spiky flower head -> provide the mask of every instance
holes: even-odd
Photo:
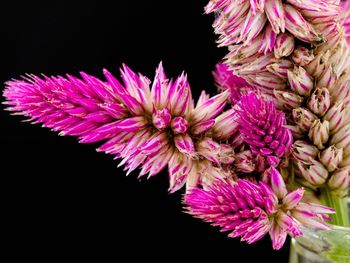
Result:
[[[232,163],[234,160],[232,147],[222,144],[221,140],[229,139],[237,130],[237,125],[232,125],[225,119],[230,113],[221,115],[229,93],[225,92],[211,98],[203,92],[195,106],[193,101],[191,91],[185,74],[181,75],[174,81],[168,79],[165,74],[161,63],[157,70],[153,83],[143,75],[137,74],[125,65],[121,71],[123,86],[109,71],[103,70],[107,81],[102,81],[85,73],[81,73],[81,79],[68,75],[64,77],[39,77],[30,75],[21,80],[14,80],[7,82],[4,94],[7,100],[8,110],[27,116],[31,122],[40,123],[63,135],[79,136],[80,143],[105,142],[97,151],[102,151],[122,159],[121,163],[129,173],[141,166],[140,176],[148,174],[149,177],[157,174],[168,165],[171,192],[177,190],[187,183],[190,188],[203,181],[200,175],[211,176],[223,176],[228,173],[220,172],[220,163]],[[210,161],[207,153],[210,150]],[[207,177],[204,181],[210,181]]]
[[[253,155],[262,157],[265,160],[266,164],[263,169],[257,169],[263,171],[265,167],[272,166],[277,166],[280,162],[281,158],[286,154],[292,144],[293,140],[291,131],[286,126],[286,119],[284,113],[276,109],[273,101],[259,97],[254,93],[250,93],[242,96],[239,104],[239,108],[237,111],[239,115],[238,123],[240,124],[240,131],[244,136],[244,140],[249,146]]]
[[[184,202],[187,207],[187,212],[194,216],[221,228],[221,231],[230,231],[228,237],[241,237],[241,240],[250,244],[255,242],[262,238],[265,234],[269,233],[272,240],[273,249],[280,249],[284,244],[288,233],[294,237],[302,235],[302,226],[325,229],[330,229],[323,221],[329,217],[325,214],[334,213],[334,210],[326,207],[315,204],[301,202],[304,192],[304,188],[300,188],[288,193],[286,186],[281,175],[274,167],[266,171],[268,180],[268,184],[262,181],[258,183],[243,179],[233,183],[218,182],[207,188],[208,189],[195,188],[185,196]]]

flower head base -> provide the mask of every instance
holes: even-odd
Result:
[[[184,202],[187,206],[187,212],[194,216],[221,228],[222,231],[230,231],[229,237],[241,237],[241,240],[250,244],[257,241],[262,238],[265,234],[269,233],[271,238],[274,249],[279,249],[283,246],[288,233],[294,237],[302,235],[301,226],[330,229],[323,221],[327,217],[323,214],[334,213],[334,210],[318,205],[300,202],[305,191],[301,188],[289,193],[288,193],[282,177],[276,169],[273,167],[267,171],[269,180],[269,185],[263,182],[255,183],[248,180],[239,180],[235,183],[218,182],[206,189],[195,188],[185,196]]]

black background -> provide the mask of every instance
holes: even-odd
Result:
[[[288,244],[279,252],[272,251],[269,236],[252,246],[228,238],[217,229],[188,216],[182,212],[181,201],[182,193],[167,194],[168,180],[166,171],[148,180],[138,181],[135,173],[127,177],[111,157],[95,151],[96,145],[79,145],[75,138],[61,137],[47,129],[24,122],[22,117],[10,115],[2,110],[0,114],[1,184],[2,191],[1,212],[4,221],[2,235],[13,259],[20,256],[38,259],[78,259],[108,256],[115,260],[125,255],[130,258],[140,255],[145,259],[160,259],[167,260],[179,257],[186,261],[188,252],[196,257],[227,257],[227,262],[251,262],[263,260],[269,262],[288,262]],[[213,16],[203,16],[203,8],[207,1],[182,0],[170,1],[100,1],[91,2],[85,1],[49,1],[42,3],[31,1],[1,1],[1,36],[0,79],[2,83],[11,78],[18,78],[25,73],[56,75],[68,73],[77,75],[81,70],[102,78],[102,68],[106,68],[116,74],[121,63],[126,63],[133,69],[153,78],[156,66],[162,59],[168,76],[176,77],[183,69],[188,73],[195,98],[203,88],[211,94],[215,93],[211,72],[216,62],[225,54],[225,50],[216,48],[211,26]]]

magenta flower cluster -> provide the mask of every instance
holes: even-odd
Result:
[[[250,244],[269,234],[274,249],[281,249],[288,235],[295,237],[301,236],[304,228],[331,229],[329,215],[338,211],[321,204],[320,200],[310,198],[314,193],[326,190],[340,198],[347,197],[350,185],[350,74],[348,70],[350,63],[350,1],[328,0],[286,0],[211,0],[205,9],[206,13],[217,13],[213,26],[220,46],[228,46],[229,51],[224,60],[217,65],[213,73],[218,95],[211,97],[203,91],[195,104],[185,72],[173,80],[167,77],[161,63],[157,69],[153,81],[123,65],[120,72],[122,82],[104,69],[105,81],[84,73],[80,77],[68,76],[38,77],[30,74],[20,80],[7,81],[3,95],[6,99],[7,110],[27,117],[28,121],[41,124],[62,135],[77,136],[81,143],[102,142],[98,150],[114,156],[125,169],[127,175],[139,168],[139,176],[153,177],[167,168],[169,177],[169,193],[185,188],[184,205],[188,213],[229,232],[229,237],[238,237]]]

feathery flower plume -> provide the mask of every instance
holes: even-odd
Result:
[[[207,188],[208,189],[195,188],[185,195],[184,201],[188,213],[194,216],[221,228],[221,231],[230,231],[229,238],[241,237],[241,240],[250,244],[255,242],[262,238],[265,234],[269,233],[272,240],[273,248],[277,250],[281,248],[285,242],[287,234],[296,237],[302,235],[301,226],[324,229],[330,229],[324,222],[329,217],[325,214],[334,213],[334,210],[320,205],[301,202],[304,193],[304,189],[300,188],[288,193],[286,186],[281,175],[274,167],[266,171],[269,184],[262,181],[258,183],[243,179],[239,179],[237,182],[232,183],[218,182]]]
[[[27,116],[29,122],[40,123],[54,131],[59,131],[61,135],[79,136],[80,143],[105,142],[97,151],[102,151],[122,159],[120,165],[125,165],[128,174],[140,166],[141,168],[140,176],[148,174],[148,178],[157,174],[168,165],[171,192],[178,190],[187,182],[188,187],[192,187],[202,180],[199,175],[204,173],[202,162],[206,162],[205,173],[224,177],[224,172],[220,173],[220,163],[233,163],[233,148],[220,143],[221,138],[227,139],[236,132],[235,126],[230,127],[224,122],[226,114],[221,115],[229,93],[225,92],[210,99],[204,92],[195,106],[186,75],[182,74],[174,81],[168,79],[165,74],[161,63],[157,70],[152,86],[150,80],[142,75],[134,73],[130,68],[124,65],[121,74],[123,85],[105,69],[104,72],[107,82],[102,81],[85,73],[81,73],[81,79],[68,75],[64,77],[39,77],[30,75],[21,80],[14,80],[7,82],[4,95],[7,99],[8,110]],[[207,138],[206,134],[212,134],[212,138]],[[208,150],[211,154],[209,159]]]

